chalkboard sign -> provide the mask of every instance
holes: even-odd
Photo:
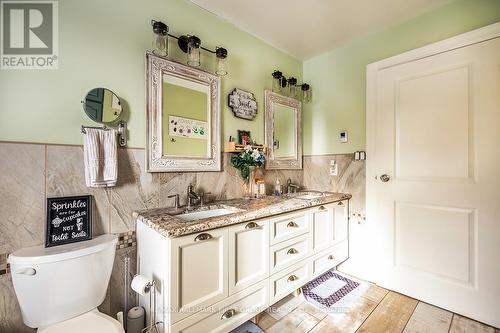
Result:
[[[60,245],[92,239],[92,195],[85,196],[60,197],[54,198],[47,198],[47,210],[46,233],[46,239],[45,246],[48,247]]]

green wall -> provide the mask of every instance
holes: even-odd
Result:
[[[250,130],[253,137],[263,143],[263,90],[271,87],[271,72],[278,68],[287,74],[302,78],[302,63],[243,31],[185,0],[83,0],[59,0],[59,70],[34,70],[0,71],[0,140],[71,144],[83,144],[80,125],[93,125],[92,121],[85,116],[81,104],[85,94],[94,87],[107,87],[116,93],[122,100],[129,128],[128,147],[144,147],[145,142],[144,51],[150,48],[152,29],[150,25],[150,19],[162,20],[169,25],[173,34],[191,33],[199,36],[207,47],[223,46],[229,50],[228,66],[229,75],[222,79],[221,107],[223,140],[227,140],[230,135],[236,136],[237,129]],[[241,120],[234,117],[227,105],[227,94],[236,87],[255,93],[260,111],[254,121]],[[205,69],[213,72],[215,67],[214,56],[202,55],[202,61]],[[185,61],[185,54],[179,52],[176,44],[170,44],[174,59]]]
[[[313,100],[311,104],[305,105],[303,114],[304,146],[304,154],[311,155],[338,153],[346,153],[365,149],[365,121],[366,65],[376,61],[490,24],[500,21],[500,0],[458,0],[431,12],[383,31],[355,39],[331,51],[305,61],[303,65],[303,79],[313,86]],[[344,129],[348,130],[349,143],[338,143],[338,132]]]

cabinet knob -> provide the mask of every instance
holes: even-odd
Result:
[[[329,254],[328,259],[331,260],[335,259],[335,256],[334,255],[330,255]]]
[[[288,255],[297,254],[299,251],[294,248],[290,248],[287,252]]]
[[[384,174],[380,176],[380,180],[383,182],[388,182],[390,180],[390,176],[386,174]]]
[[[246,224],[245,229],[251,229],[259,227],[259,225],[257,223],[253,222],[248,222],[250,223]]]
[[[197,235],[194,240],[196,242],[208,240],[212,238],[212,236],[210,234],[206,233],[202,233],[198,235]]]
[[[296,275],[293,275],[289,276],[287,280],[288,282],[292,282],[297,280],[299,279]]]
[[[293,221],[290,221],[287,225],[287,227],[291,228],[296,227],[298,227],[298,224]]]
[[[222,315],[220,319],[222,320],[224,319],[228,319],[232,317],[236,314],[236,310],[234,309],[230,309],[226,311],[222,314]]]

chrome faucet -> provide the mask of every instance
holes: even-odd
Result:
[[[291,178],[288,178],[287,182],[286,191],[287,189],[287,194],[296,193],[297,191],[300,187],[297,185],[292,183]]]
[[[191,209],[193,204],[192,200],[200,200],[200,196],[196,193],[193,190],[193,186],[190,184],[187,189],[187,208],[190,209]]]

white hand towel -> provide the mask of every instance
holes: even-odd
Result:
[[[117,179],[118,164],[117,159],[117,132],[113,129],[105,129],[85,128],[86,133],[84,136],[84,157],[85,173],[86,187],[111,187],[116,185]]]

